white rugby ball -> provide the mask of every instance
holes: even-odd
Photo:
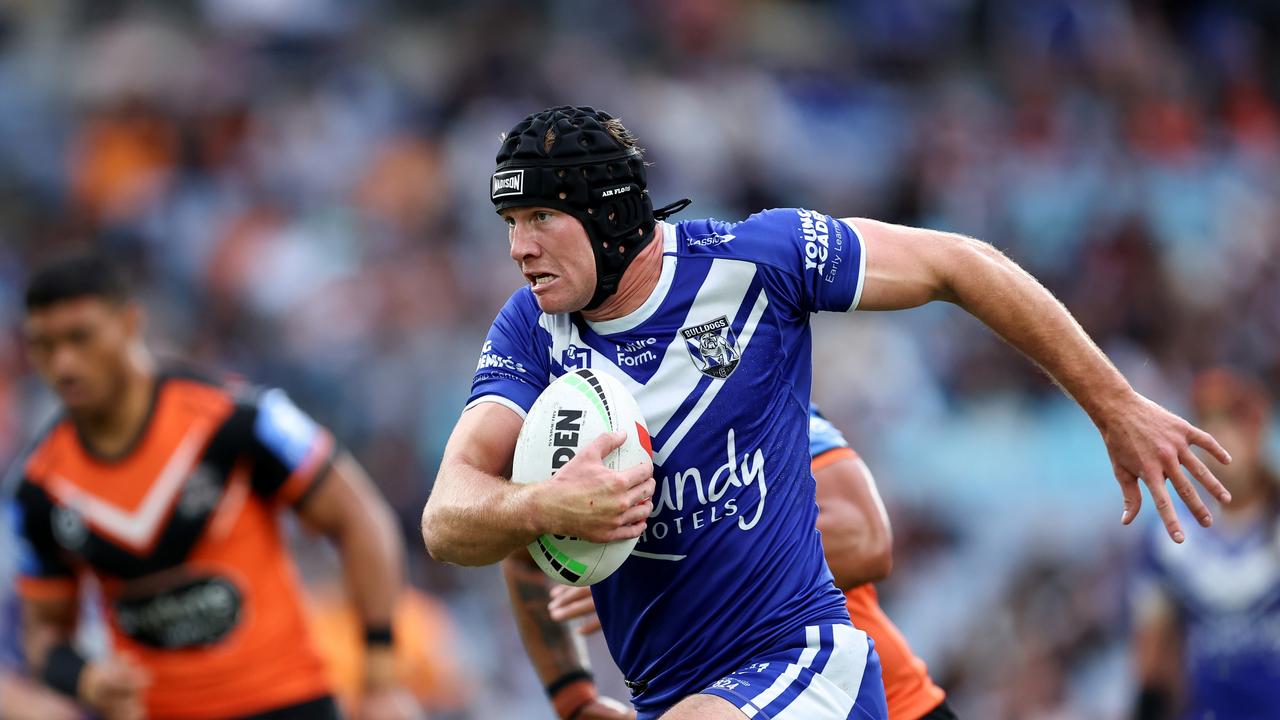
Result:
[[[512,481],[523,484],[547,481],[582,449],[604,433],[626,431],[626,441],[603,459],[605,466],[617,470],[629,468],[651,458],[651,444],[644,418],[635,399],[619,381],[607,374],[581,369],[556,378],[540,395],[527,414],[514,451]],[[594,584],[615,572],[629,556],[638,539],[596,544],[579,538],[547,534],[541,536],[527,546],[534,560],[546,574],[561,584],[583,586]]]

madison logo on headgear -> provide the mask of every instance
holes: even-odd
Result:
[[[727,317],[722,316],[712,321],[685,328],[680,331],[693,362],[702,373],[715,378],[725,379],[732,373],[739,363],[741,353]]]
[[[495,172],[492,178],[492,185],[491,198],[497,198],[512,195],[518,195],[522,193],[524,169]]]

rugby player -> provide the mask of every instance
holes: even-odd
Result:
[[[889,720],[954,720],[955,714],[946,703],[944,691],[931,680],[924,662],[914,655],[902,634],[882,610],[872,582],[886,578],[892,567],[892,531],[870,470],[835,427],[811,403],[809,442],[819,510],[817,524],[822,536],[825,556],[837,586],[845,592],[846,602],[854,626],[867,631],[881,660]],[[554,708],[562,720],[623,720],[635,716],[630,710],[613,704],[610,699],[598,697],[580,645],[573,643],[565,622],[578,619],[577,632],[586,635],[600,629],[589,587],[553,586],[548,593],[549,580],[526,555],[514,554],[503,560],[503,568],[525,647],[550,696]]]
[[[496,209],[508,224],[511,255],[527,281],[500,311],[485,342],[469,400],[448,443],[421,525],[427,549],[437,559],[473,566],[497,562],[545,532],[598,542],[639,538],[631,560],[592,589],[605,637],[632,691],[640,719],[883,718],[886,714],[877,658],[863,632],[855,629],[823,558],[805,440],[811,377],[809,314],[816,311],[889,310],[942,299],[960,305],[1041,365],[1084,408],[1101,432],[1123,491],[1125,524],[1138,513],[1142,478],[1175,542],[1184,537],[1164,480],[1169,478],[1198,521],[1209,524],[1210,515],[1179,463],[1216,496],[1229,496],[1189,447],[1204,445],[1225,462],[1229,458],[1210,436],[1137,394],[1056,299],[1026,273],[989,245],[959,235],[793,209],[764,211],[737,223],[703,220],[665,223],[687,200],[654,210],[646,191],[644,161],[632,135],[615,119],[594,109],[563,106],[533,114],[517,124],[501,143],[489,190]],[[597,438],[557,472],[554,481],[516,486],[507,480],[522,417],[552,378],[586,365],[619,379],[636,397],[653,437],[653,463],[609,471],[600,460],[624,439],[617,433]]]
[[[157,365],[144,343],[145,310],[132,297],[119,269],[102,257],[86,256],[56,262],[33,276],[26,294],[25,340],[32,365],[58,396],[64,409],[16,465],[14,512],[21,541],[17,589],[22,598],[27,664],[44,682],[106,718],[269,718],[306,720],[338,717],[328,677],[307,629],[297,574],[283,538],[279,510],[291,508],[305,525],[332,538],[342,555],[348,589],[358,605],[369,640],[364,679],[369,688],[361,718],[407,718],[417,712],[394,676],[390,626],[392,602],[401,585],[403,549],[389,509],[361,468],[279,390],[264,390]],[[92,574],[100,586],[113,648],[110,657],[86,661],[71,644],[77,615],[78,577]]]
[[[1270,429],[1268,396],[1261,384],[1226,369],[1215,369],[1198,376],[1193,388],[1193,406],[1198,423],[1215,434],[1235,457],[1231,466],[1214,468],[1234,496],[1231,505],[1222,508],[1218,523],[1208,530],[1193,531],[1181,547],[1159,542],[1156,532],[1147,534],[1134,593],[1134,633],[1132,646],[1139,690],[1133,717],[1137,720],[1162,720],[1176,718],[1266,718],[1280,714],[1280,478],[1266,465],[1266,444]]]

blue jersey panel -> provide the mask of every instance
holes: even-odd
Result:
[[[809,410],[809,432],[810,456],[815,458],[824,453],[834,449],[848,447],[848,443],[841,432],[829,421],[823,416],[815,404],[810,403]]]
[[[1220,521],[1210,528],[1200,528],[1183,508],[1179,511],[1188,536],[1181,546],[1168,539],[1162,524],[1153,525],[1145,540],[1141,569],[1144,581],[1154,586],[1176,608],[1184,636],[1184,670],[1189,703],[1185,718],[1251,718],[1273,717],[1280,706],[1280,519],[1273,515],[1244,532],[1234,529],[1229,535]]]
[[[473,380],[469,406],[481,398],[501,398],[523,414],[530,408],[552,377],[548,352],[550,338],[540,324],[542,315],[532,291],[523,286],[512,295],[495,320],[484,342]],[[586,349],[572,346],[566,348],[562,358],[573,369],[589,366],[589,361],[578,361]]]
[[[734,224],[705,220],[662,226],[663,266],[657,288],[642,306],[624,318],[590,324],[577,315],[543,315],[528,290],[517,292],[495,320],[473,383],[471,403],[491,401],[527,409],[551,378],[581,366],[613,375],[634,395],[648,423],[654,450],[655,508],[631,558],[616,573],[593,588],[607,643],[627,678],[648,687],[633,696],[635,706],[646,713],[665,708],[757,657],[774,651],[808,625],[849,622],[843,595],[834,587],[815,526],[817,509],[810,466],[809,407],[811,372],[809,314],[815,310],[851,310],[860,292],[863,249],[850,226],[807,210],[773,210]]]

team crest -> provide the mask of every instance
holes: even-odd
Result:
[[[726,379],[732,373],[739,363],[741,353],[727,317],[722,316],[716,320],[682,329],[681,333],[694,365],[704,374],[715,378]]]

